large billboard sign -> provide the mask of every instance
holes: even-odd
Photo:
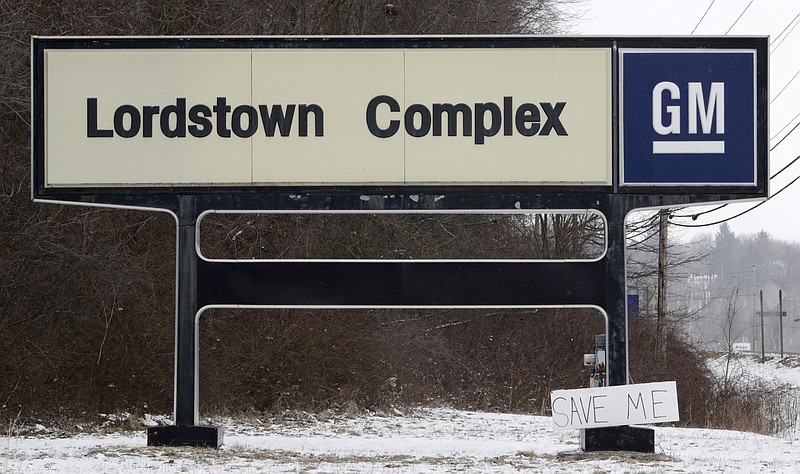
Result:
[[[625,215],[633,209],[725,200],[764,198],[768,195],[767,136],[767,38],[483,37],[33,38],[32,51],[32,193],[35,200],[160,209],[175,213],[177,224],[175,426],[152,429],[147,444],[194,444],[220,446],[221,429],[198,425],[198,317],[206,307],[481,307],[593,307],[607,314],[607,383],[614,386],[627,383],[627,319],[625,311]],[[484,209],[594,209],[606,218],[606,253],[592,261],[333,261],[207,260],[198,255],[197,227],[203,213],[215,211],[394,211],[447,212]],[[628,429],[614,431],[613,449],[653,448],[652,433],[631,435]],[[586,438],[589,446],[606,446],[600,436]],[[652,400],[651,412],[667,406]]]
[[[419,189],[515,187],[542,192],[580,188],[613,193],[677,193],[689,187],[751,197],[766,196],[766,40],[762,38],[620,38],[461,37],[265,38],[33,38],[33,197],[47,198],[65,194],[170,192],[214,194],[233,190],[327,188]]]

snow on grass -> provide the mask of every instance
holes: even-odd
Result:
[[[549,417],[471,412],[438,408],[413,410],[406,414],[390,415],[372,414],[353,417],[291,413],[275,417],[210,420],[226,427],[224,446],[220,449],[146,447],[145,426],[165,421],[152,415],[140,421],[141,429],[121,430],[114,423],[100,422],[94,434],[65,434],[54,430],[31,427],[23,433],[10,428],[0,439],[0,473],[180,473],[222,472],[226,473],[289,472],[324,473],[446,473],[455,472],[478,473],[546,472],[557,473],[642,472],[680,472],[795,473],[800,465],[800,436],[796,431],[776,437],[732,431],[655,426],[656,454],[620,452],[584,453],[580,451],[578,431],[553,431]],[[738,357],[735,362],[741,373],[800,387],[800,370],[798,360],[773,361],[763,365],[749,357]],[[131,426],[131,421],[106,415],[104,419]],[[709,363],[713,368],[725,360],[715,359]]]
[[[236,420],[216,420],[226,425],[225,444],[222,449],[175,448],[147,447],[145,430],[64,436],[34,434],[6,436],[2,438],[0,473],[31,473],[50,472],[69,473],[276,472],[343,473],[380,472],[402,473],[431,472],[509,473],[524,470],[535,472],[726,472],[796,472],[800,459],[799,438],[783,438],[731,431],[656,427],[656,453],[584,453],[579,450],[579,432],[552,431],[550,418],[534,416],[468,412],[448,409],[419,409],[405,416],[385,416],[374,414],[350,418],[337,416],[324,419],[305,414],[287,418]]]
[[[766,354],[765,361],[761,362],[760,354],[750,353],[733,353],[728,369],[730,378],[744,377],[749,378],[755,378],[778,385],[786,385],[800,389],[800,355],[788,355],[782,358],[775,354]],[[709,367],[717,377],[722,377],[724,373],[728,355],[724,354],[709,360]]]

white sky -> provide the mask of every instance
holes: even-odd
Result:
[[[596,35],[600,36],[623,35],[662,36],[667,35],[694,36],[770,36],[770,62],[770,148],[774,147],[800,120],[800,74],[790,83],[800,69],[800,0],[712,0],[609,0],[584,0],[576,6],[582,13],[582,20],[576,20],[571,33],[578,35]],[[764,230],[776,238],[800,242],[800,180],[757,209],[728,222],[736,234],[754,233]],[[777,172],[800,154],[800,126],[770,153],[770,176]],[[676,221],[688,224],[708,223],[727,218],[752,207],[754,203],[738,203],[705,215],[695,221],[684,219]],[[770,182],[770,195],[774,194],[800,175],[800,160]],[[680,214],[689,214],[716,206],[688,208]],[[707,233],[716,231],[716,225],[699,229]]]

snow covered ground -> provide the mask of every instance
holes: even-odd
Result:
[[[226,426],[225,444],[221,450],[186,448],[147,448],[145,430],[126,431],[98,428],[96,433],[66,436],[42,426],[35,427],[39,432],[24,434],[11,429],[0,438],[0,473],[134,473],[213,472],[402,473],[435,472],[499,473],[514,472],[682,472],[795,473],[800,469],[800,433],[795,431],[778,437],[719,430],[655,427],[656,454],[618,453],[584,453],[579,450],[578,431],[557,432],[552,430],[550,418],[532,416],[469,412],[446,409],[419,409],[403,415],[316,416],[300,413],[266,419],[212,420]],[[800,368],[775,362],[761,365],[749,359],[738,359],[737,364],[750,375],[800,386]]]
[[[753,379],[759,379],[779,384],[784,384],[800,388],[800,355],[788,355],[781,359],[777,354],[767,354],[765,362],[760,363],[760,354],[753,353],[734,354],[728,367],[729,378],[743,377]],[[716,358],[709,360],[709,366],[714,374],[719,378],[724,374],[727,358],[724,354]]]

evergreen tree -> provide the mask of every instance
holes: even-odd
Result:
[[[739,252],[741,246],[739,240],[727,223],[722,223],[715,235],[714,242],[714,249],[712,255],[712,271],[717,277],[717,281],[723,285],[728,278],[726,275],[730,275],[742,270],[739,268],[740,258]]]

